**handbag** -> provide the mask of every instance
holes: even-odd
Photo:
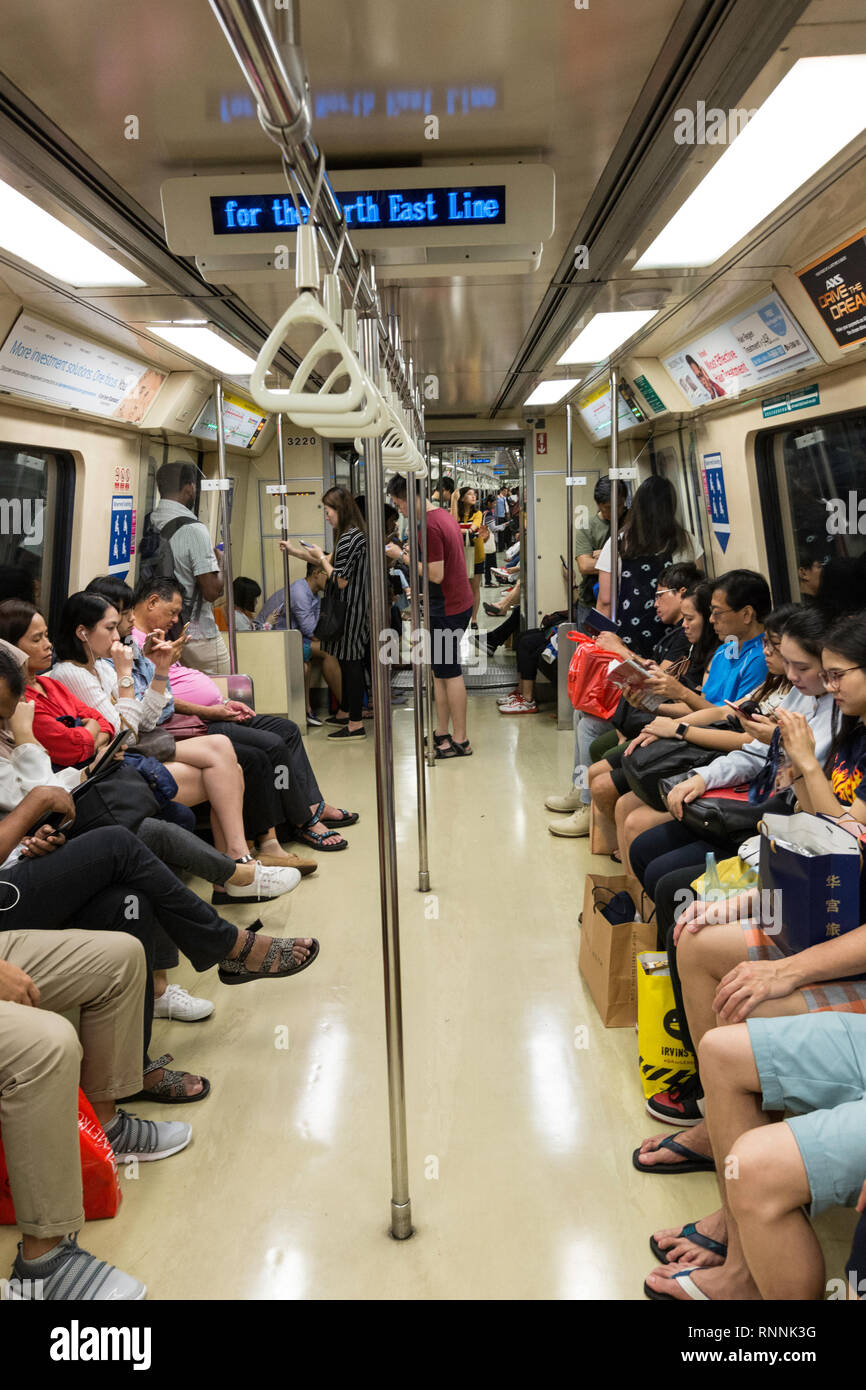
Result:
[[[573,631],[567,634],[568,639],[576,644],[576,649],[571,658],[568,675],[568,695],[573,708],[608,721],[618,706],[621,692],[608,680],[607,671],[614,658],[584,634]]]
[[[694,801],[682,803],[682,824],[701,839],[713,839],[725,842],[744,840],[755,833],[760,822],[767,813],[782,815],[792,814],[795,798],[791,790],[773,796],[761,804],[749,802],[749,783],[737,786],[718,790]],[[660,779],[659,790],[667,810],[667,795],[674,785],[687,779],[689,772],[683,772],[675,776]]]
[[[176,741],[171,732],[162,727],[158,727],[138,735],[135,747],[137,751],[162,763],[169,762],[175,758],[176,750]]]
[[[497,552],[496,539],[492,532],[487,529],[487,535],[483,537],[484,541],[484,551],[485,555],[495,555]]]
[[[110,759],[100,764],[93,776],[71,791],[76,813],[75,820],[66,833],[70,840],[93,829],[121,825],[137,833],[144,818],[157,816],[165,804],[177,794],[177,783],[158,760],[126,754],[123,761]]]
[[[676,775],[707,764],[718,756],[718,749],[702,749],[678,739],[662,738],[652,743],[639,746],[632,753],[623,756],[621,766],[632,791],[654,810],[661,812],[666,809],[660,787],[661,779],[679,779]]]
[[[204,735],[207,731],[207,724],[199,716],[190,714],[182,714],[175,712],[171,717],[159,726],[159,730],[163,730],[169,734],[177,741]]]
[[[330,642],[341,636],[345,628],[346,605],[345,593],[340,588],[336,578],[332,573],[328,578],[321,600],[319,616],[313,635],[320,640]]]

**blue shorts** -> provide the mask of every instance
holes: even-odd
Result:
[[[312,639],[307,637],[303,637],[303,660],[305,663],[311,661],[312,647]]]
[[[431,609],[430,618],[430,629],[432,649],[432,667],[434,676],[443,679],[452,679],[462,675],[462,669],[459,658],[460,643],[471,618],[472,609],[469,608],[462,613],[448,616],[444,612]]]
[[[866,1016],[849,1013],[822,1013],[790,1018],[753,1018],[746,1021],[762,1088],[764,1110],[795,1112],[785,1121],[794,1135],[807,1173],[812,1200],[812,1216],[832,1206],[855,1206],[866,1176]]]

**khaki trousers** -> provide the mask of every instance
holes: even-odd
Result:
[[[182,664],[212,675],[225,675],[230,673],[230,661],[227,645],[221,633],[214,638],[206,638],[189,640],[183,649],[181,656]]]
[[[94,932],[74,930],[0,931],[0,958],[19,967],[33,979],[41,994],[39,1008],[0,1000],[0,1127],[18,1225],[23,1233],[42,1238],[67,1235],[84,1225],[78,1122],[78,1084],[92,1103],[135,1093],[142,1085],[141,1043],[146,974],[145,955],[141,943],[123,932]],[[80,1007],[80,1037],[60,1012]]]

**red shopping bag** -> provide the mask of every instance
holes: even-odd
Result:
[[[608,679],[607,672],[615,658],[611,653],[600,648],[592,639],[581,633],[574,631],[567,634],[568,639],[577,644],[569,666],[568,681],[568,694],[573,707],[583,712],[606,720],[611,718],[622,696],[622,691]]]
[[[106,1136],[83,1092],[79,1089],[78,1120],[82,1173],[84,1211],[86,1220],[114,1217],[121,1201],[121,1192],[114,1155]],[[15,1225],[16,1221],[5,1157],[0,1136],[0,1225]]]

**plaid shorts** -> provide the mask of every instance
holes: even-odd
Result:
[[[809,1012],[838,1012],[866,1014],[866,979],[818,984],[801,988]],[[784,959],[784,953],[756,922],[747,921],[742,923],[749,961],[761,961]]]

